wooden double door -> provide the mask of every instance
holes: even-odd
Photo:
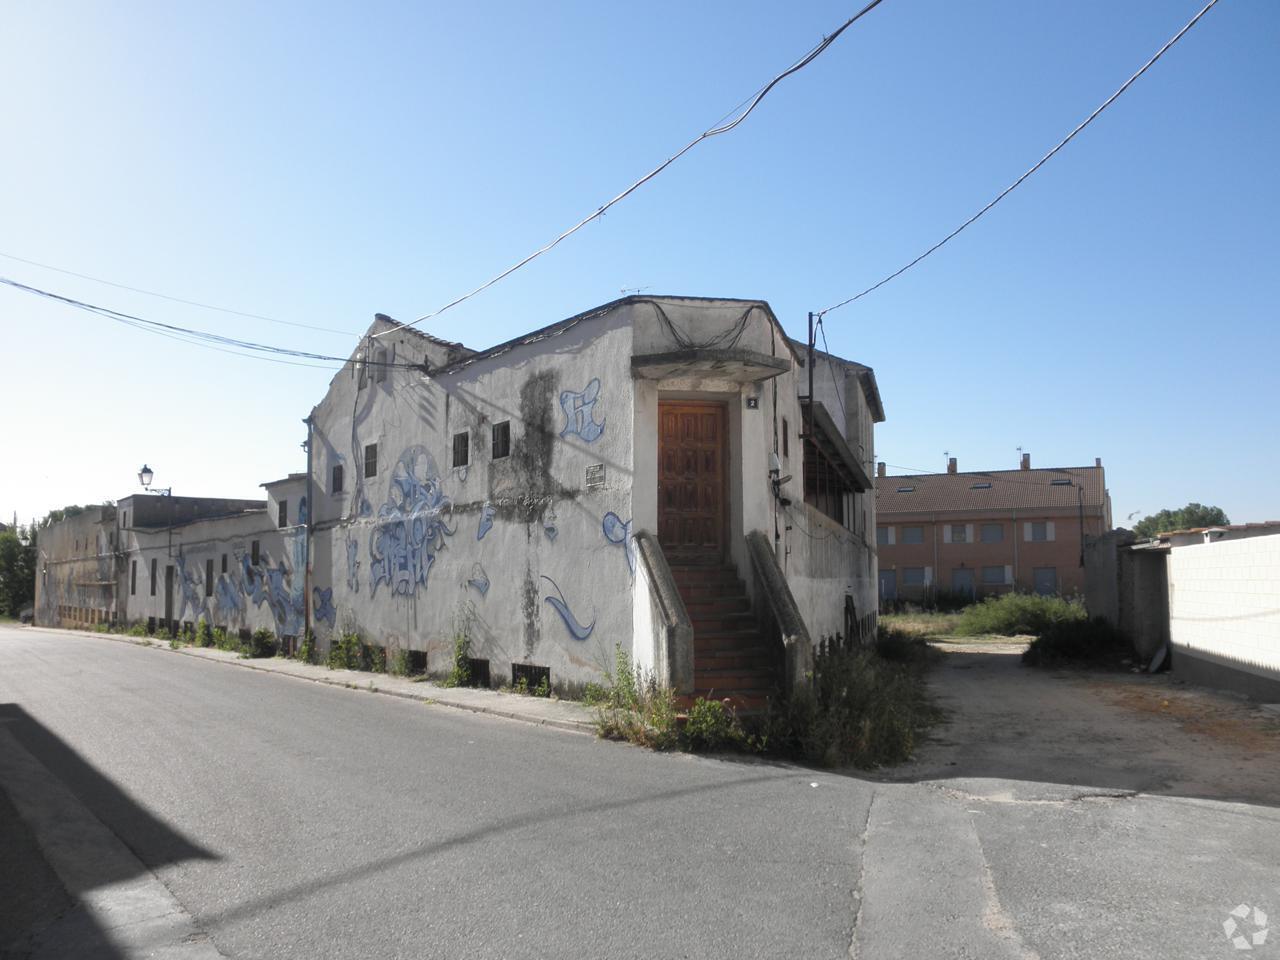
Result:
[[[727,537],[727,410],[723,403],[680,401],[659,401],[658,532],[665,556],[672,565],[721,565],[724,560]]]

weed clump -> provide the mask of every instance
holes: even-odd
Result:
[[[596,709],[596,728],[600,736],[611,739],[620,739],[662,751],[678,746],[680,741],[675,694],[668,688],[658,683],[656,677],[633,665],[629,655],[619,644],[616,648],[614,670],[605,670],[605,685],[588,685],[588,703]]]
[[[327,657],[326,665],[331,669],[361,670],[363,660],[363,644],[358,633],[354,632],[345,632],[337,639],[331,642]]]
[[[1022,662],[1030,666],[1051,667],[1070,665],[1113,665],[1129,652],[1129,645],[1124,635],[1100,618],[1053,622],[1023,651]]]
[[[300,662],[305,663],[312,664],[316,663],[315,635],[313,631],[308,630],[305,635],[302,641],[298,646],[294,653],[294,659]]]
[[[759,736],[775,751],[828,767],[852,765],[867,768],[900,763],[910,758],[923,733],[940,718],[940,712],[928,699],[923,676],[929,660],[927,644],[890,634],[881,636],[874,647],[849,648],[832,641],[819,648],[810,682],[770,709]]]
[[[1087,613],[1082,603],[1060,597],[1021,593],[1011,593],[996,597],[990,597],[965,609],[959,618],[955,631],[957,635],[972,636],[985,634],[1014,635],[1041,635],[1052,625],[1064,622],[1087,621]]]
[[[246,658],[270,658],[276,655],[278,648],[278,642],[274,632],[266,628],[260,628],[252,633],[248,642],[243,648],[242,656]]]
[[[198,623],[195,636],[195,645],[202,648],[213,647],[215,642],[213,630],[207,619],[201,618]]]

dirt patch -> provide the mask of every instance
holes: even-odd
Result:
[[[1190,734],[1208,737],[1219,742],[1236,746],[1251,752],[1280,753],[1280,715],[1269,714],[1256,706],[1210,690],[1178,688],[1163,684],[1155,688],[1140,681],[1128,682],[1119,680],[1107,682],[1093,681],[1090,685],[1112,703],[1148,716],[1165,718]]]

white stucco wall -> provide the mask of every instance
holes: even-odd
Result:
[[[1175,650],[1175,663],[1179,647],[1238,668],[1280,679],[1280,533],[1252,538],[1174,546],[1168,558],[1170,637]]]
[[[267,629],[279,636],[300,636],[303,632],[303,528],[297,525],[281,530],[267,511],[261,510],[229,517],[187,523],[170,528],[123,530],[123,563],[118,583],[123,619],[130,624],[165,618],[166,567],[174,566],[173,619],[194,625],[201,619],[233,631]],[[156,563],[155,595],[151,593],[150,569],[152,560]],[[213,561],[213,584],[206,583],[207,561]],[[253,565],[252,544],[259,542],[259,564]],[[137,563],[136,590],[132,589],[133,563]]]
[[[413,370],[393,370],[387,380],[360,388],[355,377],[340,373],[314,415],[315,537],[313,571],[316,592],[330,591],[331,616],[312,618],[320,640],[355,626],[374,643],[427,651],[429,670],[444,671],[451,660],[454,632],[464,623],[472,638],[472,656],[489,660],[493,680],[510,679],[512,662],[549,666],[555,686],[598,680],[613,661],[616,643],[629,650],[633,631],[630,544],[633,410],[629,330],[623,317],[611,314],[429,375]],[[510,423],[511,455],[498,460],[492,457],[492,428],[503,421]],[[453,437],[462,431],[469,435],[469,466],[453,468]],[[378,444],[377,476],[361,477],[365,444]],[[345,464],[344,492],[328,493],[335,462]],[[415,349],[414,334],[399,330],[381,341],[404,341],[404,353]],[[603,473],[603,484],[587,487],[589,470]]]

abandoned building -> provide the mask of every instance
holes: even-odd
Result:
[[[447,342],[379,315],[306,420],[308,470],[263,485],[267,496],[258,502],[133,495],[42,540],[37,583],[37,620],[54,625],[108,620],[190,626],[202,619],[235,631],[267,627],[287,639],[313,629],[322,650],[344,631],[358,631],[372,643],[418,653],[432,672],[447,670],[459,634],[494,678],[547,676],[561,690],[600,679],[620,647],[678,692],[757,698],[803,670],[821,638],[871,636],[877,610],[873,429],[885,417],[872,369],[819,351],[810,370],[806,346],[788,339],[768,303],[756,300],[631,296],[609,303],[483,351]]]

